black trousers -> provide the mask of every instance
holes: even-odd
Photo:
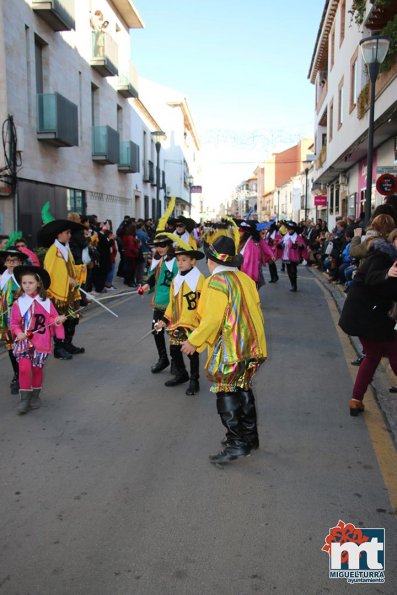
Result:
[[[174,362],[176,369],[177,374],[185,372],[186,370],[182,352],[181,351],[181,345],[171,345],[170,350],[171,356]],[[199,355],[197,351],[193,354],[188,356],[190,361],[190,379],[195,380],[199,380]]]
[[[278,280],[278,277],[277,266],[275,262],[269,262],[268,265],[269,270],[271,278],[272,281],[277,280]]]
[[[291,285],[292,289],[297,287],[297,263],[291,262],[287,264],[287,272]]]
[[[165,332],[162,328],[160,332],[154,332],[153,334],[159,356],[160,357],[167,355],[166,349],[165,336]],[[164,311],[159,309],[154,308],[153,314],[152,329],[154,328],[154,323],[162,319],[164,315]]]

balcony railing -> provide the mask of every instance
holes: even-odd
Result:
[[[92,128],[92,159],[97,162],[103,164],[115,164],[119,162],[120,152],[120,148],[119,133],[109,126],[96,126]]]
[[[139,145],[130,141],[125,141],[120,143],[120,157],[118,167],[118,171],[125,173],[139,173],[140,170],[139,165]]]
[[[67,31],[75,28],[75,0],[31,0],[31,6],[35,13],[39,16],[55,31]]]
[[[138,73],[136,68],[130,63],[127,72],[121,73],[118,80],[117,90],[123,97],[128,98],[138,98]]]
[[[118,45],[110,35],[103,31],[92,31],[92,57],[90,63],[91,67],[95,69],[102,77],[114,76],[118,75]]]
[[[60,147],[74,146],[78,145],[78,106],[58,93],[52,94],[37,94],[37,134],[38,140],[47,142]]]

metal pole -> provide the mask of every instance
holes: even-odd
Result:
[[[278,195],[277,212],[277,221],[280,221],[280,189],[278,189]]]
[[[191,190],[192,184],[190,180],[189,185],[189,218],[191,215]]]
[[[156,141],[155,146],[157,155],[156,174],[156,197],[155,212],[155,216],[154,218],[156,222],[159,219],[160,215],[160,155],[161,143]]]
[[[305,204],[304,213],[305,223],[307,219],[307,208],[308,190],[308,174],[309,170],[307,167],[305,170]]]
[[[374,125],[375,90],[376,79],[379,71],[379,62],[368,64],[368,68],[370,79],[370,104],[369,117],[368,138],[367,161],[367,179],[365,201],[365,225],[367,226],[371,217],[372,180],[373,160],[373,147]]]

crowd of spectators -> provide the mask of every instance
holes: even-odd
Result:
[[[309,254],[307,265],[315,267],[325,273],[329,283],[342,284],[347,294],[360,264],[366,256],[372,242],[376,239],[387,239],[392,230],[397,227],[397,195],[386,199],[385,203],[376,208],[367,227],[365,227],[364,221],[365,217],[363,212],[358,218],[352,216],[342,217],[337,217],[334,229],[328,230],[326,223],[320,219],[315,223],[309,221],[300,223],[302,235],[306,240]]]

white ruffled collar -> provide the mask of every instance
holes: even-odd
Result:
[[[190,272],[185,275],[178,273],[174,279],[174,293],[175,297],[178,294],[181,287],[185,281],[192,292],[195,292],[201,274],[198,268],[195,265]]]
[[[54,243],[61,253],[66,263],[68,262],[69,258],[69,245],[68,243],[66,244],[65,245],[58,241],[58,239],[55,239]]]
[[[224,272],[238,272],[238,268],[236,267],[232,267],[224,265],[218,265],[213,271],[211,275],[212,276],[219,273]]]
[[[17,302],[22,316],[24,316],[29,309],[32,305],[35,300],[49,313],[50,313],[51,302],[47,297],[44,301],[39,295],[34,296],[34,297],[24,294],[18,298]]]
[[[0,281],[0,289],[3,290],[3,289],[8,281],[8,280],[12,278],[16,285],[19,287],[19,285],[14,275],[9,273],[8,269],[6,269],[1,276]]]

